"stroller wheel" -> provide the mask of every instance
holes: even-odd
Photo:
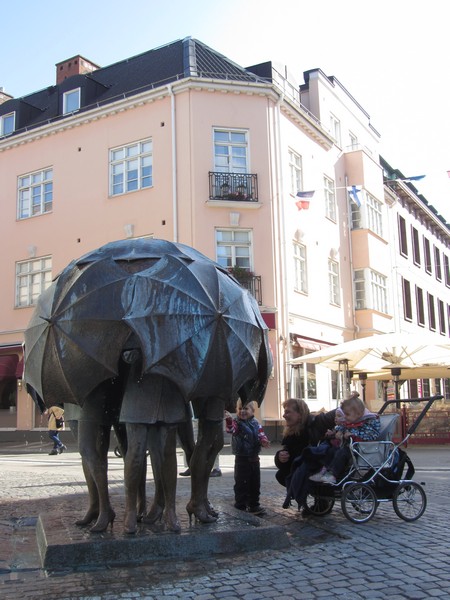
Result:
[[[402,519],[409,522],[415,521],[421,517],[425,511],[427,503],[427,499],[424,489],[418,483],[412,482],[406,482],[398,485],[394,492],[393,499],[393,507],[397,515]]]
[[[341,505],[344,515],[352,522],[357,524],[367,522],[375,515],[378,505],[378,500],[375,492],[370,485],[363,483],[357,483],[348,485],[344,488],[341,499]]]
[[[306,513],[316,516],[324,516],[328,514],[332,511],[334,504],[334,498],[317,497],[309,494],[306,499],[304,507]]]

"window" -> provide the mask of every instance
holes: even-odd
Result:
[[[439,326],[439,330],[441,334],[445,334],[446,332],[445,319],[444,301],[438,299],[437,304],[438,302],[438,310]]]
[[[436,322],[435,307],[434,296],[428,293],[427,292],[428,302],[428,306],[429,326],[430,330],[435,331],[436,329]]]
[[[251,257],[251,231],[240,229],[222,229],[216,231],[216,259],[219,264],[226,268],[238,267],[250,271],[252,266]]]
[[[450,271],[449,260],[448,256],[445,254],[443,255],[444,259],[444,269],[445,283],[447,287],[450,287]]]
[[[351,226],[352,230],[360,229],[362,226],[362,220],[361,209],[356,203],[349,199],[349,209],[351,217]]]
[[[14,132],[15,128],[15,112],[5,115],[1,116],[0,121],[0,136],[5,136],[10,134]]]
[[[110,195],[114,196],[150,187],[153,185],[153,168],[152,139],[148,139],[110,150]]]
[[[302,363],[294,366],[291,370],[291,379],[289,387],[289,397],[295,397],[304,399],[305,401],[310,400],[317,400],[316,370],[315,365]],[[299,356],[305,356],[313,351],[302,348],[299,351]]]
[[[423,291],[420,287],[416,286],[416,301],[417,317],[417,321],[419,325],[424,326],[425,324],[424,300],[423,295]]]
[[[399,238],[399,246],[400,254],[405,257],[408,257],[407,234],[406,236],[406,222],[404,218],[400,215],[398,215]]]
[[[402,277],[403,306],[404,314],[404,319],[408,321],[412,321],[412,308],[411,291],[410,282]]]
[[[294,195],[299,191],[303,190],[302,175],[302,157],[293,151],[289,149],[289,161],[290,179],[290,183],[291,193]]]
[[[415,265],[420,266],[421,264],[420,246],[419,241],[419,235],[418,230],[414,227],[412,225],[411,230],[412,244],[413,256],[413,260]]]
[[[340,294],[339,271],[339,266],[337,262],[329,258],[328,263],[328,268],[329,290],[329,299],[330,303],[336,305],[340,306]]]
[[[307,285],[307,272],[306,251],[306,247],[302,244],[295,242],[293,244],[295,277],[294,284],[295,290],[302,292],[306,294],[308,290]]]
[[[248,135],[246,131],[234,130],[224,130],[214,129],[214,170],[218,172],[243,173],[248,173]]]
[[[67,92],[63,94],[63,114],[66,114],[74,112],[80,109],[81,90],[78,88]]]
[[[432,267],[431,256],[430,241],[425,237],[423,237],[424,250],[424,254],[425,270],[428,274],[432,274]]]
[[[335,141],[338,146],[341,146],[341,133],[340,122],[338,118],[330,112],[330,132]]]
[[[381,237],[383,236],[382,203],[368,193],[366,193],[367,218],[368,220],[368,229],[369,229]]]
[[[53,197],[53,169],[47,169],[19,176],[18,181],[18,219],[24,219],[46,213],[52,211]]]
[[[350,149],[353,150],[357,150],[359,145],[357,136],[351,132],[349,132],[350,145]]]
[[[336,203],[335,196],[334,181],[326,176],[324,176],[324,186],[325,204],[326,216],[333,221],[336,221]]]
[[[440,249],[435,246],[434,247],[435,271],[436,277],[437,280],[442,281],[442,274],[441,257]]]
[[[37,299],[42,292],[50,286],[52,279],[51,268],[52,270],[52,261],[51,256],[27,261],[20,262],[16,264],[16,307],[23,307],[35,305]]]
[[[381,274],[369,269],[359,269],[354,271],[354,283],[355,305],[356,309],[369,309],[384,313],[388,313],[387,298],[387,278]]]

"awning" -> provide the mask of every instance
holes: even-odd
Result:
[[[0,380],[7,379],[12,379],[16,378],[16,374],[17,366],[19,361],[18,356],[14,354],[15,355],[6,355],[0,356]]]
[[[23,376],[24,365],[24,361],[23,357],[18,361],[16,369],[16,378],[21,379]]]
[[[276,319],[275,317],[276,313],[261,313],[261,315],[265,323],[270,330],[274,330],[276,327]]]

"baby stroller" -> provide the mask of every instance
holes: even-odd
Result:
[[[427,402],[422,411],[406,432],[405,437],[397,444],[391,441],[400,415],[396,413],[383,414],[388,405],[399,402],[395,400],[386,401],[379,412],[381,426],[379,440],[371,442],[353,442],[350,438],[351,461],[345,475],[335,484],[311,483],[306,501],[305,512],[313,515],[320,516],[330,513],[337,499],[340,499],[342,510],[347,519],[356,524],[368,522],[375,514],[380,502],[392,502],[393,508],[398,517],[409,522],[419,519],[425,511],[427,502],[425,491],[422,486],[412,480],[415,470],[410,458],[402,448],[413,434],[432,405],[437,399],[443,399],[441,394],[434,397],[400,400],[404,403]]]

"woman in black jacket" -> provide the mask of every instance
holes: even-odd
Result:
[[[290,476],[292,464],[295,458],[299,457],[304,449],[310,445],[316,445],[324,437],[327,430],[335,427],[335,409],[325,413],[319,413],[315,415],[311,415],[309,408],[304,400],[293,398],[288,398],[283,404],[284,412],[283,417],[286,423],[283,433],[282,448],[275,454],[275,463],[278,469],[276,476],[279,483],[286,487],[286,477]]]

